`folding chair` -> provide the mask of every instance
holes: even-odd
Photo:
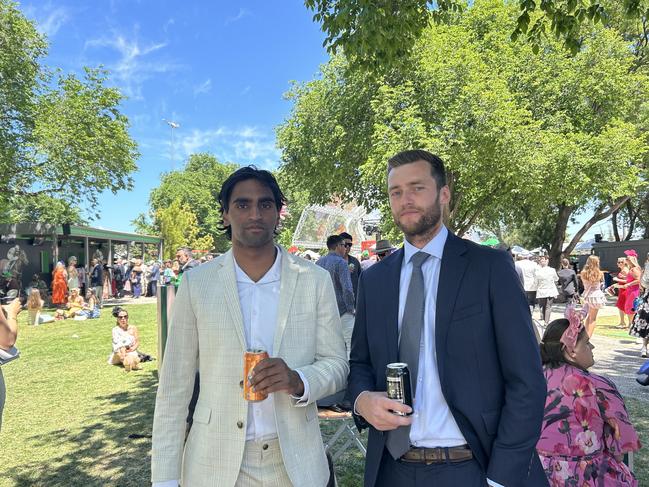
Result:
[[[337,412],[322,408],[318,410],[318,417],[320,421],[331,422],[339,422],[339,425],[334,434],[328,440],[325,444],[325,451],[330,453],[334,462],[351,446],[355,445],[365,457],[366,452],[366,448],[361,439],[361,434],[356,427],[352,417],[351,412]],[[333,447],[340,439],[344,439],[344,442],[336,448]]]

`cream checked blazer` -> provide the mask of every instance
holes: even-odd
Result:
[[[242,396],[243,358],[246,345],[235,274],[233,253],[229,252],[186,273],[173,304],[168,337],[156,400],[153,429],[152,464],[152,482],[179,479],[184,487],[234,487],[239,472],[244,450],[248,404]],[[276,426],[285,466],[294,487],[322,487],[326,485],[329,473],[319,428],[315,401],[344,389],[349,369],[333,287],[329,272],[282,250],[280,298],[273,350],[293,369],[299,370],[309,383],[309,403],[300,405],[285,393],[274,393]],[[200,371],[200,394],[195,410],[192,428],[185,444],[186,418],[196,370]]]

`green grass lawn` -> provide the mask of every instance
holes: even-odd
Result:
[[[597,335],[623,339],[624,338],[628,339],[629,337],[628,329],[626,330],[618,328],[619,318],[618,316],[604,316],[598,318],[596,322],[595,333]]]
[[[157,380],[157,362],[143,363],[143,370],[127,373],[121,367],[109,366],[106,361],[111,349],[111,332],[114,322],[109,309],[104,309],[102,319],[79,321],[66,320],[35,327],[26,326],[26,315],[20,317],[21,326],[18,344],[22,357],[2,368],[8,388],[3,427],[0,436],[0,487],[35,487],[148,486],[150,476],[150,436]],[[142,351],[156,355],[156,319],[155,304],[128,306],[131,323],[139,327]],[[352,446],[335,464],[340,487],[361,487],[363,474],[363,456]],[[649,406],[645,403],[627,399],[630,414],[643,442],[649,444]],[[649,485],[649,452],[646,448],[636,456],[636,472],[642,485]],[[335,430],[336,424],[322,423],[323,437],[327,440]],[[597,331],[606,334],[608,329],[602,318]],[[145,436],[141,438],[128,438],[132,434]]]
[[[150,435],[157,380],[157,362],[143,363],[143,370],[127,373],[121,367],[111,366],[106,362],[111,349],[111,330],[115,323],[109,309],[104,309],[100,319],[81,321],[65,320],[34,327],[26,326],[26,315],[20,315],[19,345],[21,358],[2,368],[8,392],[0,441],[2,451],[0,465],[0,486],[80,486],[149,486],[150,438],[130,439],[129,434]],[[140,350],[156,355],[156,318],[155,305],[129,306],[130,323],[139,327],[141,339]]]

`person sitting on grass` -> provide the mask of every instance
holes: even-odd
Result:
[[[570,306],[566,312],[567,319],[558,319],[551,322],[544,333],[540,347],[545,376],[547,381],[547,396],[541,436],[536,448],[551,486],[610,487],[637,486],[638,482],[623,460],[623,454],[640,449],[638,436],[631,423],[622,397],[614,384],[606,378],[587,371],[594,363],[593,346],[581,320],[582,316]]]
[[[32,287],[26,303],[26,307],[28,311],[28,325],[38,325],[54,321],[54,317],[41,313],[43,307],[45,303],[38,288]]]
[[[85,304],[83,298],[80,294],[78,288],[72,288],[69,294],[66,305],[66,309],[57,310],[56,314],[58,319],[66,318],[74,318],[77,314],[83,310]]]
[[[94,288],[90,288],[86,295],[86,299],[87,301],[84,305],[82,310],[77,313],[77,317],[82,317],[86,319],[95,319],[100,317],[100,312],[99,303],[96,296],[96,292]]]
[[[140,358],[137,351],[139,344],[139,336],[137,328],[128,322],[128,313],[126,309],[117,306],[113,309],[112,314],[116,319],[116,325],[112,331],[112,336],[113,352],[109,359],[109,364],[114,365],[122,364],[127,372],[140,369]]]

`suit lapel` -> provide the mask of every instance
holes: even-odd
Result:
[[[282,339],[287,323],[289,312],[296,288],[299,270],[299,266],[293,262],[293,257],[280,247],[282,254],[281,270],[280,293],[278,310],[277,315],[277,321],[274,338],[273,347],[273,353],[276,357],[278,355]]]
[[[225,255],[221,269],[219,271],[219,281],[222,285],[225,298],[231,321],[236,331],[244,351],[247,348],[239,299],[234,262],[234,257],[231,249]]]
[[[384,291],[384,302],[387,305],[385,325],[386,341],[388,363],[393,363],[398,361],[398,327],[399,297],[400,277],[404,253],[403,247],[386,260],[387,268],[386,270],[387,274],[385,279],[378,284]]]
[[[450,326],[452,313],[458,296],[460,285],[468,263],[467,259],[463,255],[466,251],[466,245],[462,239],[449,232],[444,248],[441,263],[436,304],[435,333],[437,362],[440,379],[444,376],[444,354],[446,347],[446,339]]]

